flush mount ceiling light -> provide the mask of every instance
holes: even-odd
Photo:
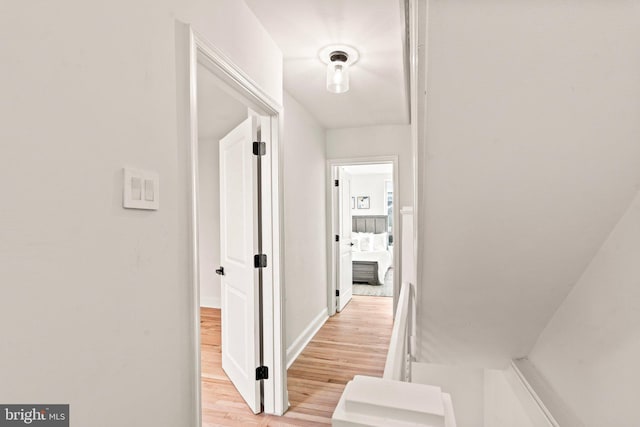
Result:
[[[356,63],[359,58],[357,50],[349,46],[343,45],[331,45],[322,49],[319,54],[320,58],[327,66],[326,86],[328,91],[337,94],[349,91],[349,67]]]

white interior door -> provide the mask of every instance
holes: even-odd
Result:
[[[256,380],[256,369],[259,365],[260,349],[258,307],[258,277],[257,270],[254,266],[254,256],[257,252],[258,243],[256,213],[257,209],[257,180],[256,161],[253,152],[253,142],[257,135],[257,119],[251,116],[220,141],[220,208],[221,264],[223,268],[221,279],[222,349],[222,367],[232,382],[254,413],[260,412],[260,382]]]
[[[337,301],[336,305],[337,311],[342,311],[352,297],[352,279],[353,275],[352,264],[352,238],[351,234],[352,230],[351,199],[351,177],[342,167],[338,167],[338,179],[339,183],[338,187],[338,228],[339,240],[338,244],[337,281]]]

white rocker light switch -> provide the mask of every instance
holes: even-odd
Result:
[[[129,209],[155,210],[159,209],[159,177],[157,172],[140,170],[128,168],[123,168],[123,207]]]

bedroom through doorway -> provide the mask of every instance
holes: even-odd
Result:
[[[352,271],[353,295],[359,295],[393,297],[393,239],[394,235],[393,222],[393,166],[389,164],[373,164],[369,165],[352,165],[343,167],[351,177],[352,257]]]
[[[335,287],[335,312],[341,312],[354,295],[394,298],[397,287],[394,275],[397,257],[399,231],[396,226],[397,222],[397,213],[395,207],[397,191],[397,172],[395,168],[395,159],[384,159],[363,161],[336,161],[330,166],[333,188],[331,201],[332,217],[332,276]]]

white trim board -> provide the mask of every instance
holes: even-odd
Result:
[[[329,317],[327,308],[325,306],[309,324],[292,344],[287,348],[286,352],[287,364],[286,366],[288,370],[294,362],[324,324]]]
[[[524,358],[512,360],[510,367],[519,382],[525,390],[530,400],[544,415],[548,421],[550,426],[557,427],[583,427],[584,423],[580,420],[553,389],[538,371],[528,358]]]

